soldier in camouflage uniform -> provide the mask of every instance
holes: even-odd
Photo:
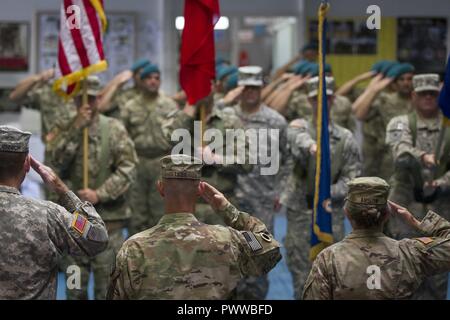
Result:
[[[355,115],[358,120],[363,121],[363,146],[362,146],[364,166],[363,171],[366,176],[378,176],[389,180],[393,172],[393,162],[389,151],[389,147],[385,144],[386,130],[387,125],[392,118],[396,116],[406,114],[412,110],[411,98],[412,88],[413,66],[409,64],[397,64],[388,71],[385,76],[381,73],[374,77],[364,92],[355,102],[352,107]],[[397,91],[390,93],[385,89],[393,82]]]
[[[414,89],[413,96],[415,111],[409,114],[393,118],[388,124],[386,136],[386,142],[391,148],[396,169],[392,181],[393,186],[389,199],[407,208],[421,220],[429,210],[442,213],[445,219],[450,219],[449,209],[450,205],[450,199],[448,191],[450,172],[450,134],[446,131],[440,151],[440,159],[436,159],[436,150],[442,127],[442,115],[438,107],[439,81],[439,75],[435,74],[414,75],[413,82]],[[447,290],[447,274],[435,276],[432,280],[424,282],[424,288],[420,290],[421,295],[416,298],[425,298],[445,299]],[[394,218],[387,223],[387,234],[397,239],[418,236],[417,230],[411,228],[401,220]]]
[[[55,93],[52,88],[53,85],[51,80],[54,76],[54,69],[49,69],[37,75],[30,76],[19,83],[10,95],[10,100],[19,102],[25,106],[34,109],[39,110],[41,114],[41,128],[42,140],[45,144],[52,139],[55,133],[54,130],[64,130],[65,126],[76,114],[76,108],[72,101],[66,101]]]
[[[252,165],[249,164],[248,157],[248,141],[243,131],[244,127],[241,120],[237,115],[235,109],[228,107],[220,109],[213,104],[213,94],[199,101],[196,108],[197,112],[197,119],[199,119],[200,113],[200,108],[205,108],[205,121],[204,126],[205,132],[215,130],[222,139],[222,143],[220,146],[222,150],[222,154],[211,148],[204,139],[204,146],[198,150],[194,150],[195,154],[199,156],[204,162],[202,169],[202,176],[204,181],[215,186],[233,203],[237,203],[235,196],[235,188],[237,184],[238,174],[246,174],[252,170]],[[211,224],[224,224],[224,220],[211,209],[210,205],[200,199],[195,212],[196,218],[204,223]],[[231,131],[234,133],[242,132],[233,137],[235,145],[232,153],[235,158],[234,161],[227,162],[227,144],[231,142],[227,138],[227,131]],[[243,145],[244,151],[238,148]],[[195,130],[192,135],[195,140]]]
[[[147,59],[140,59],[133,64],[130,70],[125,70],[114,77],[105,87],[100,93],[101,97],[99,104],[99,110],[106,115],[115,118],[120,119],[120,111],[128,101],[132,99],[137,95],[138,95],[142,87],[140,76],[142,70],[151,62]],[[132,78],[133,80],[133,86],[126,88],[123,86]]]
[[[130,200],[132,215],[130,222],[129,231],[131,235],[155,225],[163,214],[163,204],[156,190],[156,182],[160,174],[159,170],[159,157],[170,154],[172,146],[170,137],[173,130],[177,128],[187,128],[191,125],[193,116],[179,110],[175,102],[160,92],[160,71],[156,65],[150,64],[143,69],[141,76],[143,87],[139,94],[125,104],[121,112],[121,118],[131,138],[133,139],[139,160],[136,180],[131,189]]]
[[[287,263],[294,280],[295,298],[300,299],[304,284],[311,265],[309,260],[310,232],[313,203],[315,171],[315,157],[317,150],[315,124],[319,77],[308,80],[308,89],[310,102],[314,109],[313,120],[309,121],[298,119],[290,123],[288,130],[288,143],[291,154],[295,161],[295,166],[287,182],[285,191],[282,197],[282,202],[287,208],[288,229],[285,243],[287,251]],[[332,223],[333,237],[337,241],[344,237],[344,216],[341,206],[347,191],[347,182],[361,174],[361,161],[357,143],[350,131],[332,122],[329,127],[331,170]],[[326,77],[327,86],[328,106],[333,107],[333,92],[334,78]]]
[[[206,182],[201,182],[201,160],[184,155],[174,155],[161,158],[162,181],[158,181],[158,189],[165,202],[165,213],[156,226],[133,236],[125,242],[117,256],[116,267],[112,275],[108,298],[115,299],[227,299],[233,297],[233,292],[239,280],[244,276],[265,274],[271,270],[281,258],[279,244],[260,220],[235,208],[220,192]],[[229,226],[207,225],[197,220],[194,215],[196,200],[199,194]]]
[[[426,277],[436,274],[450,271],[450,223],[432,211],[427,212],[429,213],[419,222],[407,209],[388,201],[389,185],[382,179],[375,177],[364,177],[355,179],[349,183],[349,189],[345,205],[345,210],[354,230],[343,240],[325,249],[317,256],[307,281],[303,296],[304,299],[410,299]],[[390,214],[402,220],[420,233],[423,237],[412,239],[395,240],[382,234],[383,226]]]
[[[130,209],[125,196],[134,180],[137,158],[133,143],[122,124],[118,120],[101,115],[97,109],[97,95],[100,88],[100,83],[97,77],[91,75],[87,80],[88,104],[82,106],[81,94],[74,99],[77,106],[77,115],[66,131],[62,132],[49,144],[52,160],[72,186],[80,197],[92,203],[105,222],[110,239],[107,249],[101,254],[93,258],[69,259],[65,260],[66,267],[70,265],[77,265],[81,270],[81,289],[67,289],[67,295],[69,299],[87,299],[87,288],[91,269],[94,274],[94,291],[96,299],[105,299],[111,266],[115,256],[124,240],[122,231],[130,217]],[[87,126],[89,131],[88,144],[89,156],[88,160],[89,172],[89,183],[88,188],[84,188],[83,181],[83,130]]]
[[[55,174],[52,169],[39,163],[28,154],[30,133],[24,132],[12,127],[0,126],[0,244],[0,275],[0,299],[55,299],[57,284],[57,264],[59,255],[64,252],[73,255],[84,255],[95,256],[107,247],[108,237],[105,225],[93,206],[89,203],[80,201]],[[52,202],[29,199],[21,195],[19,189],[31,166],[42,178],[48,187],[58,194],[64,207],[59,206]]]
[[[281,192],[281,182],[287,177],[287,172],[279,169],[283,169],[287,154],[286,145],[286,135],[287,123],[281,115],[261,102],[261,88],[263,84],[262,75],[262,68],[254,66],[239,68],[239,78],[238,85],[244,87],[239,104],[233,106],[244,125],[246,132],[252,130],[257,134],[253,136],[249,135],[250,157],[259,156],[251,172],[239,175],[235,192],[237,199],[238,206],[247,212],[254,212],[256,217],[264,223],[269,231],[273,233],[275,207]],[[266,297],[269,286],[268,276],[250,277],[241,280],[237,288],[237,299],[256,299],[261,300]],[[270,156],[273,162],[261,164],[262,158]],[[253,151],[253,147],[259,148]],[[266,140],[266,144],[261,142]]]

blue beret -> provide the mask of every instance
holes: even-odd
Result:
[[[217,70],[216,77],[217,80],[222,80],[227,76],[238,71],[237,67],[233,66],[222,66]]]
[[[148,76],[153,73],[157,73],[160,74],[160,71],[157,65],[155,64],[149,64],[142,70],[141,75],[141,79],[143,79],[147,77]]]
[[[380,60],[373,64],[372,69],[371,67],[371,71],[375,71],[376,73],[380,73],[382,69],[386,64],[387,63],[391,62],[390,61],[384,60]]]
[[[133,73],[146,66],[151,63],[150,60],[143,58],[144,59],[140,59],[134,62],[130,69]]]
[[[386,75],[389,71],[391,69],[400,63],[393,61],[386,61],[384,65],[380,68],[380,73],[383,73],[381,74]]]
[[[232,73],[228,78],[225,84],[225,90],[228,91],[229,91],[237,87],[238,85],[238,72],[234,72],[236,73]]]
[[[386,76],[390,78],[397,78],[406,73],[414,72],[415,69],[414,66],[408,63],[399,63],[395,65],[388,70]]]

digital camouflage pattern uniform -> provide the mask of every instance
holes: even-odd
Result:
[[[167,214],[162,217],[156,226],[133,236],[125,242],[117,256],[116,267],[112,275],[108,297],[114,299],[228,299],[233,297],[235,287],[241,278],[247,276],[258,276],[269,272],[281,258],[280,246],[260,220],[236,209],[230,202],[223,210],[219,210],[215,213],[220,215],[228,226],[208,225],[197,220],[193,214],[184,212]],[[201,164],[179,165],[172,161],[172,155],[161,159],[163,178],[175,178],[200,179]]]
[[[442,117],[440,113],[435,118],[423,119],[416,111],[407,115],[399,116],[392,119],[388,124],[386,138],[386,144],[390,146],[393,156],[394,164],[396,169],[392,179],[393,187],[390,194],[390,200],[408,208],[418,219],[422,219],[428,211],[442,212],[445,219],[449,219],[450,197],[449,187],[450,171],[450,135],[447,131],[440,152],[441,156],[439,165],[433,170],[425,167],[421,159],[424,154],[435,154],[442,127]],[[420,299],[446,299],[448,274],[440,274],[424,281],[415,298]],[[387,223],[386,233],[397,240],[406,237],[419,237],[418,231],[412,229],[401,220],[395,217]],[[424,182],[436,179],[442,182],[442,186],[434,193],[427,194],[423,188]],[[434,92],[439,90],[439,77],[436,75]],[[427,75],[418,75],[413,78],[413,84],[417,86],[417,80]],[[425,77],[425,81],[432,80]]]
[[[371,105],[369,112],[363,123],[362,132],[363,130],[363,144],[362,148],[363,156],[363,174],[366,176],[378,176],[384,179],[390,179],[393,173],[393,160],[389,148],[385,143],[387,125],[392,118],[409,113],[412,109],[411,101],[402,97],[396,92],[391,93],[381,92]]]
[[[131,215],[129,205],[125,195],[134,181],[136,172],[137,158],[133,143],[122,124],[118,120],[101,115],[89,127],[89,156],[88,160],[89,168],[89,187],[96,191],[99,201],[95,206],[97,210],[106,224],[110,238],[107,249],[101,254],[89,259],[67,259],[65,265],[76,264],[82,269],[81,290],[67,290],[68,299],[87,299],[87,289],[90,271],[94,272],[94,291],[96,299],[105,299],[107,287],[112,264],[117,253],[124,240],[122,231]],[[83,129],[76,129],[73,122],[68,130],[60,133],[49,145],[53,160],[74,190],[83,190]]]
[[[235,139],[235,147],[233,151],[236,158],[233,163],[226,163],[209,165],[205,163],[202,169],[202,174],[203,180],[214,186],[225,195],[226,198],[232,203],[238,203],[235,194],[235,190],[238,179],[238,174],[242,173],[244,174],[250,172],[252,168],[248,161],[248,158],[242,159],[242,156],[247,157],[248,143],[245,135],[237,135]],[[223,109],[214,106],[212,112],[206,120],[205,130],[218,130],[223,139],[223,152],[225,153],[227,149],[227,130],[243,130],[244,126],[233,108],[227,107]],[[223,224],[221,217],[214,213],[210,206],[201,199],[196,207],[195,215],[201,221],[208,224]],[[244,146],[246,153],[242,154],[238,153],[238,146]],[[205,141],[205,147],[209,143]]]
[[[287,207],[288,228],[285,243],[287,251],[287,263],[294,280],[295,299],[300,299],[306,278],[311,266],[309,256],[313,194],[314,188],[315,156],[310,155],[309,149],[316,141],[315,125],[310,121],[301,120],[300,124],[296,127],[290,126],[288,130],[288,143],[291,154],[295,162],[294,168],[287,181],[281,203]],[[341,205],[347,192],[347,182],[361,174],[361,159],[356,140],[350,131],[331,122],[329,129],[331,169],[331,193],[333,213],[332,218],[333,237],[337,241],[344,237],[344,216]]]
[[[1,244],[0,249],[0,299],[56,299],[58,259],[63,252],[72,255],[85,255],[94,256],[107,248],[108,236],[104,223],[92,205],[77,198],[73,192],[66,193],[60,200],[64,207],[51,202],[31,199],[24,197],[18,189],[0,184],[0,240]],[[0,152],[28,152],[28,145],[30,134],[11,127],[0,126]]]
[[[356,127],[356,124],[352,114],[352,105],[349,99],[345,96],[335,95],[335,99],[332,107],[330,113],[331,120],[338,125],[354,132]],[[313,110],[307,98],[307,94],[303,91],[297,89],[292,95],[289,101],[285,116],[286,120],[289,122],[299,118],[309,120],[313,118]]]
[[[432,211],[429,211],[420,224],[418,231],[422,234],[421,238],[397,240],[392,239],[374,228],[355,230],[339,242],[325,249],[317,256],[307,281],[303,297],[305,299],[411,299],[426,277],[444,272],[450,271],[450,223]],[[367,180],[363,183],[367,188],[366,193],[360,189],[365,186],[355,184],[354,189],[366,197],[366,204],[373,200],[374,187],[380,186],[379,182],[367,181],[374,178],[360,178]],[[377,281],[371,281],[370,276],[380,275],[379,287],[375,286]],[[386,204],[388,186],[384,181],[386,188],[383,198]],[[373,271],[374,266],[378,267],[379,272]]]
[[[115,118],[119,120],[121,120],[121,111],[124,107],[128,101],[129,101],[139,94],[140,90],[135,86],[127,88],[121,88],[116,91],[113,96],[111,102],[111,107],[108,111],[104,113],[107,116]]]
[[[160,176],[159,159],[163,156],[170,154],[172,146],[171,138],[172,131],[178,128],[188,128],[193,121],[191,117],[180,111],[173,100],[160,93],[156,98],[150,98],[145,92],[141,92],[132,99],[127,102],[121,112],[121,118],[130,136],[134,142],[139,161],[136,180],[131,189],[130,198],[130,202],[132,213],[129,229],[130,235],[146,229],[155,225],[162,216],[163,208],[163,204],[159,194],[156,188],[156,183]]]

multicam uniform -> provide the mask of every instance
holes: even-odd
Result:
[[[287,182],[282,198],[282,203],[287,207],[288,229],[285,243],[287,251],[287,262],[294,279],[295,298],[300,299],[306,278],[311,266],[309,259],[309,250],[304,248],[310,248],[310,227],[311,223],[315,165],[315,156],[310,155],[309,148],[316,143],[315,124],[301,119],[298,127],[288,127],[288,142],[291,153],[295,160],[295,166]],[[360,155],[356,141],[350,131],[331,122],[329,129],[331,168],[331,191],[333,214],[333,236],[336,241],[344,237],[344,216],[341,206],[347,191],[347,182],[361,174],[361,162]]]
[[[265,274],[272,269],[281,258],[279,244],[267,230],[262,222],[246,213],[238,211],[231,203],[222,211],[217,212],[230,227],[208,225],[198,221],[193,214],[185,213],[165,214],[156,226],[133,236],[125,242],[117,257],[115,271],[113,272],[108,297],[114,299],[230,299],[238,282],[244,276]]]

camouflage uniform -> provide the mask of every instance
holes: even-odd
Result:
[[[225,209],[216,211],[229,227],[217,225],[208,225],[198,221],[192,213],[173,213],[164,215],[156,226],[133,236],[125,242],[117,256],[116,267],[112,275],[108,298],[117,299],[225,299],[233,297],[233,292],[239,280],[245,276],[257,276],[269,272],[281,258],[279,244],[268,231],[265,225],[258,219],[237,209],[229,202]],[[162,178],[193,179],[200,179],[201,164],[184,164],[178,165],[172,161],[173,157],[181,159],[189,156],[180,155],[161,158]]]
[[[389,199],[413,211],[418,219],[423,218],[427,211],[431,210],[443,213],[444,218],[449,219],[450,200],[447,182],[436,196],[425,203],[417,196],[417,192],[422,190],[423,182],[433,177],[432,171],[424,166],[421,160],[421,156],[426,153],[430,154],[434,153],[441,129],[442,115],[426,121],[417,115],[413,116],[404,115],[395,118],[388,124],[386,142],[392,149],[395,164],[397,168],[392,180],[393,186]],[[424,287],[420,289],[417,298],[430,299],[445,299],[447,291],[447,274],[440,274],[424,282]],[[387,234],[397,239],[418,236],[417,232],[409,227],[401,220],[394,218],[387,225]],[[450,164],[449,149],[446,154],[442,151],[441,165],[442,171],[437,175],[445,182],[450,176]],[[410,120],[416,122],[417,131],[416,138],[414,143],[410,127]],[[441,146],[444,150],[445,144]],[[450,145],[450,141],[445,142]]]
[[[115,118],[119,120],[121,119],[121,111],[124,107],[128,101],[129,101],[139,94],[140,90],[135,86],[127,88],[121,88],[119,89],[115,92],[111,102],[111,107],[108,111],[104,113],[107,116]]]
[[[398,241],[386,236],[375,228],[358,229],[349,234],[345,239],[323,250],[316,259],[308,278],[303,296],[304,299],[411,299],[426,277],[436,274],[450,271],[450,223],[430,210],[420,223],[419,231],[425,237],[413,239],[405,239]],[[375,184],[366,182],[365,185],[370,185],[364,195],[366,203],[372,203]],[[380,287],[370,287],[369,283],[374,285],[370,278],[378,274]],[[388,188],[385,189],[384,202],[386,203]],[[374,266],[379,268],[379,273],[373,271]],[[360,178],[367,180],[372,178]]]
[[[174,101],[160,93],[157,98],[150,98],[143,92],[141,92],[128,102],[121,111],[121,118],[131,138],[133,139],[139,159],[136,181],[131,188],[130,200],[132,215],[129,230],[131,235],[155,225],[162,215],[163,209],[162,201],[156,189],[155,185],[160,175],[159,162],[159,157],[170,154],[172,145],[170,138],[172,131],[177,128],[189,128],[193,119],[178,109]]]
[[[252,167],[245,158],[242,162],[236,159],[235,163],[225,164],[204,165],[202,171],[203,180],[214,186],[225,195],[231,203],[237,203],[235,196],[235,186],[236,188],[239,173],[246,173],[251,171]],[[214,129],[221,131],[223,139],[223,151],[225,152],[227,147],[226,130],[235,130],[244,129],[242,122],[233,108],[227,107],[221,110],[215,106],[206,121],[205,130]],[[200,199],[196,207],[195,216],[201,221],[208,224],[223,224],[221,217],[214,213],[210,206]],[[244,145],[247,151],[248,145],[246,137],[238,135],[235,141],[235,146]],[[234,151],[235,156],[238,156],[236,147]]]
[[[393,160],[389,148],[385,143],[386,132],[386,128],[390,120],[396,116],[402,115],[406,114],[412,110],[411,100],[402,98],[397,92],[391,93],[382,92],[374,101],[366,118],[363,124],[363,144],[362,148],[363,156],[363,174],[366,176],[378,176],[385,179],[389,179],[393,173]]]
[[[292,155],[295,159],[295,166],[287,182],[281,202],[287,207],[288,229],[285,243],[287,251],[287,263],[294,280],[295,297],[299,300],[308,273],[311,265],[309,259],[311,217],[312,213],[312,203],[314,186],[315,156],[310,156],[309,149],[316,142],[315,125],[305,120],[301,120],[300,128],[288,127],[288,144]],[[332,217],[333,229],[333,236],[336,241],[344,237],[344,216],[341,206],[347,191],[346,183],[361,174],[361,161],[357,143],[350,131],[331,122],[329,129],[331,169],[331,192],[333,213]]]
[[[117,252],[124,240],[122,231],[131,215],[126,195],[135,178],[137,159],[133,143],[122,124],[118,120],[101,115],[89,127],[89,160],[89,170],[90,188],[95,190],[99,199],[99,203],[95,207],[105,222],[110,238],[107,249],[101,254],[93,258],[87,259],[68,259],[65,264],[76,264],[81,268],[82,274],[81,282],[82,282],[81,290],[67,290],[68,299],[87,299],[87,288],[90,271],[93,270],[95,283],[94,290],[96,299],[105,299],[111,265]],[[73,123],[66,131],[62,132],[48,145],[54,162],[70,182],[74,190],[83,189],[83,129],[76,129]]]
[[[248,212],[254,212],[256,217],[264,222],[270,232],[274,233],[274,208],[275,200],[279,198],[281,186],[281,182],[286,178],[288,173],[285,169],[287,150],[286,132],[287,126],[286,120],[277,112],[265,105],[261,105],[260,110],[254,113],[248,114],[242,111],[239,104],[235,108],[239,117],[244,124],[245,130],[256,130],[258,137],[255,139],[250,139],[250,153],[252,146],[258,146],[258,151],[259,159],[258,164],[253,166],[253,170],[248,173],[238,175],[238,179],[235,193],[238,201],[238,206]],[[251,277],[242,280],[238,286],[237,295],[238,299],[264,299],[267,294],[269,286],[268,276],[264,276],[257,278]],[[269,175],[261,175],[261,169],[270,167],[270,164],[261,164],[261,157],[270,155],[274,153],[278,151],[277,158],[279,169],[276,173]],[[260,143],[263,135],[267,137],[266,140],[271,145],[265,145]],[[267,130],[264,134],[260,129]],[[273,145],[275,140],[278,145]]]
[[[73,255],[85,255],[94,256],[106,248],[108,237],[104,223],[91,204],[82,202],[71,192],[67,192],[61,199],[64,208],[51,202],[28,199],[21,195],[18,189],[4,185],[0,185],[0,227],[2,231],[0,235],[0,256],[0,299],[56,299],[58,257],[64,252]],[[22,132],[14,128],[2,126],[0,130],[0,152],[28,152],[28,142],[31,134]]]
[[[53,91],[51,83],[47,83],[40,86],[36,85],[28,92],[23,103],[25,106],[34,109],[39,110],[41,114],[41,127],[42,141],[45,143],[54,136],[55,130],[60,131],[65,129],[65,127],[76,114],[76,107],[72,101],[65,101]]]
[[[355,121],[352,115],[352,105],[349,99],[343,96],[337,95],[336,94],[333,106],[330,111],[330,117],[336,124],[349,130],[353,132],[355,131],[356,125]],[[309,120],[313,118],[313,111],[306,94],[302,91],[296,90],[290,99],[286,113],[286,117],[287,121],[292,121],[298,118]]]

